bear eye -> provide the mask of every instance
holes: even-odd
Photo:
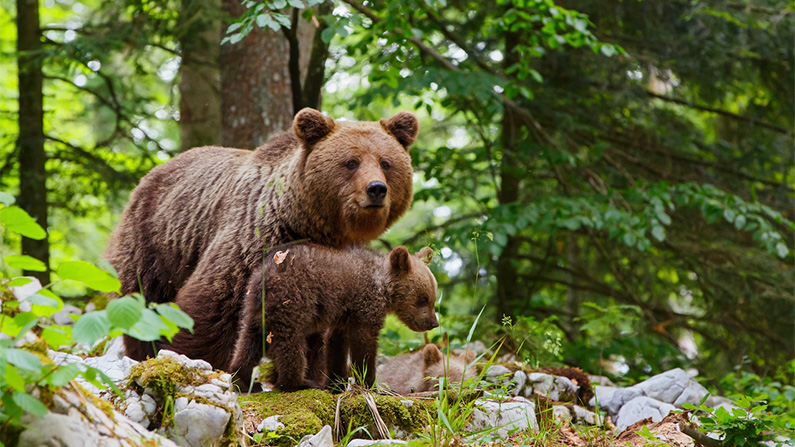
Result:
[[[427,296],[423,295],[417,300],[417,304],[415,304],[419,307],[427,306],[429,302],[429,300]]]
[[[349,160],[346,164],[347,169],[352,170],[354,170],[358,168],[359,166],[359,162],[356,160]]]
[[[387,170],[391,167],[391,164],[387,161],[381,161],[380,165],[382,170],[386,171]]]

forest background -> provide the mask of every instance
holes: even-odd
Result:
[[[795,370],[795,255],[794,73],[795,13],[792,2],[735,0],[612,1],[320,0],[183,0],[179,1],[95,0],[0,0],[0,190],[7,209],[13,200],[47,230],[46,237],[23,237],[5,230],[0,247],[4,276],[34,275],[72,303],[86,303],[95,293],[54,273],[63,262],[80,259],[103,265],[101,254],[131,190],[147,171],[192,147],[209,144],[253,149],[290,125],[293,114],[305,106],[321,109],[334,118],[373,120],[407,109],[417,113],[423,127],[411,153],[415,170],[415,200],[409,213],[374,246],[381,249],[404,243],[414,249],[430,244],[440,253],[433,267],[440,285],[442,325],[462,339],[482,308],[476,336],[488,344],[507,334],[507,348],[536,366],[571,365],[627,383],[676,367],[694,368],[703,382],[722,392],[773,392],[795,405]],[[383,335],[382,348],[389,353],[419,342],[391,323]]]

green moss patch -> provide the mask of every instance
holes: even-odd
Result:
[[[395,428],[399,431],[409,434],[419,433],[429,422],[428,414],[435,415],[435,401],[428,399],[417,399],[373,394],[374,401],[381,417],[390,429]],[[379,436],[371,413],[362,394],[356,395],[344,395],[340,407],[340,416],[342,427],[348,428],[349,424],[352,429],[363,427],[373,436]],[[356,437],[367,436],[365,432],[359,431]]]
[[[240,396],[239,401],[242,408],[256,413],[263,419],[276,415],[281,415],[280,422],[286,425],[275,432],[277,437],[263,440],[275,445],[283,446],[296,445],[304,435],[317,433],[325,425],[334,425],[335,400],[332,395],[324,391],[311,389],[288,393],[284,393],[277,391],[266,392]]]
[[[128,386],[134,388],[138,387],[139,382],[144,388],[152,389],[160,398],[175,397],[177,386],[192,385],[196,385],[200,384],[198,375],[189,368],[170,357],[161,357],[154,359],[150,359],[133,366],[129,376]]]

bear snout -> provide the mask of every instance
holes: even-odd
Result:
[[[380,181],[372,181],[367,185],[366,189],[367,195],[370,200],[371,206],[375,205],[380,206],[382,205],[388,191],[387,186],[384,182]]]

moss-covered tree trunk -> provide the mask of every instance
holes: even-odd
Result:
[[[44,147],[42,74],[40,29],[38,0],[17,0],[17,31],[19,106],[19,136],[17,142],[20,184],[19,206],[29,213],[43,228],[47,229],[47,220],[46,155]],[[48,267],[45,272],[24,271],[25,275],[34,276],[44,284],[49,283],[49,243],[47,238],[36,240],[22,237],[22,252],[45,263]]]

